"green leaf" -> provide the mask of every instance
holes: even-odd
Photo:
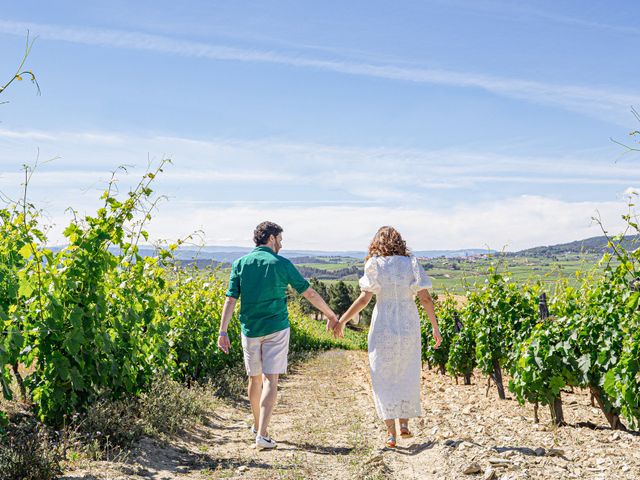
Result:
[[[553,394],[557,396],[561,389],[561,388],[565,386],[565,382],[563,377],[559,375],[554,375],[551,379],[549,385],[549,387]]]
[[[52,356],[52,360],[54,367],[59,378],[65,381],[70,380],[70,373],[69,371],[70,367],[70,361],[59,352],[55,352]]]
[[[583,354],[578,360],[578,367],[583,374],[584,378],[585,376],[585,379],[591,367],[591,359],[590,355],[586,354]]]
[[[65,349],[74,357],[79,351],[84,342],[85,338],[83,330],[79,327],[74,328],[66,334],[64,344]]]
[[[640,292],[635,292],[633,293],[632,293],[627,301],[627,307],[634,310],[637,309],[639,300],[640,300]]]
[[[71,380],[74,390],[83,390],[85,387],[85,383],[81,373],[76,367],[72,367],[70,371],[70,376]]]
[[[18,295],[25,298],[29,298],[32,294],[35,289],[31,283],[30,278],[25,275],[21,275],[19,280],[19,284]]]
[[[35,246],[31,243],[27,243],[20,249],[18,253],[25,259],[26,259],[30,258],[35,250]]]
[[[611,369],[605,374],[605,378],[604,382],[603,387],[606,393],[614,399],[616,395],[615,386],[616,381],[615,376],[615,370]]]

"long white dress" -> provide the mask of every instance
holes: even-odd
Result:
[[[420,320],[414,297],[418,291],[431,287],[431,281],[415,257],[397,256],[379,257],[375,256],[366,261],[363,277],[359,281],[360,288],[364,291],[375,293],[376,297],[368,339],[368,347],[371,377],[375,404],[378,415],[383,419],[409,418],[422,416],[420,396],[421,368],[421,343]]]

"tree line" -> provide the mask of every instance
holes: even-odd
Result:
[[[311,287],[315,289],[329,305],[335,313],[339,316],[346,312],[349,307],[360,294],[360,290],[358,286],[348,284],[342,280],[329,284],[314,277],[310,279]],[[294,294],[290,291],[289,301],[295,303],[299,304],[301,311],[307,315],[313,315],[316,320],[321,320],[322,315],[303,297]],[[370,302],[368,306],[360,313],[360,319],[359,323],[366,326],[370,324],[375,302]]]

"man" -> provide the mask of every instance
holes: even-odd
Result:
[[[256,449],[271,449],[278,445],[269,437],[267,431],[270,419],[276,403],[278,376],[286,373],[290,331],[286,298],[288,284],[292,287],[327,317],[327,331],[332,331],[338,323],[338,318],[321,297],[309,284],[290,261],[278,254],[282,246],[282,228],[273,222],[261,222],[254,231],[255,249],[233,263],[226,299],[223,308],[218,343],[221,350],[228,354],[230,344],[227,329],[238,298],[242,297],[239,319],[242,331],[242,344],[245,366],[249,377],[248,393],[254,418],[253,431],[256,435]]]

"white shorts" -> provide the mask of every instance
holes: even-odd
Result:
[[[242,334],[242,345],[246,370],[249,376],[255,376],[263,374],[283,374],[287,372],[290,328],[287,328],[268,335],[259,337],[247,337]]]

